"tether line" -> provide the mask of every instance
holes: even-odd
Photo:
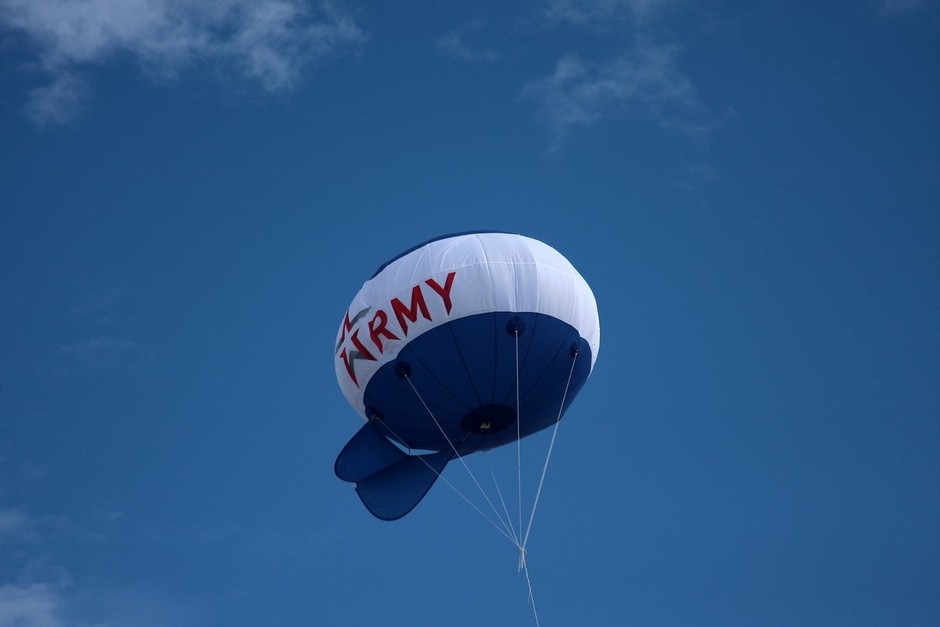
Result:
[[[536,627],[539,627],[539,619],[532,588],[532,583],[527,565],[524,562],[522,567],[525,575],[528,588],[528,600],[532,606],[534,619],[535,621]]]
[[[497,518],[503,526],[504,533],[511,541],[512,538],[509,532],[510,527],[502,518],[499,512],[468,466],[447,434],[407,374],[402,377],[407,381],[417,397],[424,407],[450,446],[455,455],[459,460],[491,509]],[[512,541],[517,546],[519,541]]]
[[[500,522],[504,524],[503,529],[498,525],[484,512],[435,468],[420,455],[413,455],[423,462],[432,472],[475,510],[500,533],[516,546],[518,547],[519,543],[513,530],[512,536],[505,531],[505,524],[501,519]],[[403,441],[384,421],[382,426],[395,436],[399,441]]]
[[[518,523],[520,534],[522,531],[522,472],[521,449],[521,415],[519,351],[519,331],[517,327],[514,332],[515,340],[515,360],[516,390],[516,416],[517,438],[517,472],[518,484],[517,488],[518,502]],[[519,546],[521,552],[523,547]]]
[[[509,522],[509,529],[512,534],[515,543],[517,547],[520,547],[518,536],[516,534],[515,529],[512,524],[511,516],[509,512],[494,471],[493,470],[491,465],[489,468],[494,484],[496,490],[508,522]],[[520,531],[521,533],[521,526]]]
[[[578,351],[574,351],[571,367],[559,408],[558,415],[555,422],[549,447],[543,467],[532,509],[525,534],[524,534],[521,548],[524,557],[525,549],[541,494],[544,481],[554,445],[564,406],[578,355]]]
[[[502,528],[425,460],[421,458],[426,465],[453,490],[505,537],[519,549],[519,569],[524,573],[528,590],[528,600],[532,607],[533,615],[536,627],[540,626],[530,573],[526,559],[526,547],[533,524],[556,439],[558,430],[577,360],[580,351],[573,349],[572,362],[553,428],[548,450],[542,469],[525,533],[521,536],[517,534],[495,475],[491,469],[495,486],[506,517],[505,521],[477,479],[407,374],[403,376],[437,427],[495,515]],[[519,533],[522,534],[522,473],[521,450],[521,402],[519,346],[518,329],[515,335],[517,458],[517,485],[519,520]]]

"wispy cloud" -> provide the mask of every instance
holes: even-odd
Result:
[[[91,292],[71,308],[73,312],[99,325],[106,325],[114,322],[120,317],[119,313],[126,296],[126,290],[110,287]]]
[[[30,462],[20,463],[13,459],[13,446],[8,444],[0,452],[0,498],[6,497],[10,494],[28,492],[35,483],[48,475],[48,471],[37,464]],[[0,509],[0,537],[1,539],[7,526],[12,519],[8,517],[12,510]]]
[[[136,342],[118,337],[103,335],[84,339],[64,346],[60,349],[64,355],[75,357],[85,368],[94,368],[112,364],[137,348]]]
[[[137,625],[143,627],[169,625],[191,625],[206,624],[205,613],[196,608],[168,597],[149,587],[110,582],[100,577],[87,578],[68,566],[62,556],[111,541],[118,535],[117,528],[121,513],[98,511],[77,520],[61,515],[34,515],[21,507],[0,508],[0,553],[3,557],[0,572],[0,627],[28,626],[35,627]]]
[[[554,22],[566,22],[583,26],[587,25],[606,28],[615,23],[627,20],[642,20],[652,15],[667,6],[674,3],[674,0],[546,0],[544,11],[545,17]]]
[[[900,15],[905,15],[920,12],[929,8],[930,4],[929,0],[871,0],[871,3],[875,10],[882,14],[895,16]]]
[[[202,63],[225,67],[273,92],[295,88],[310,67],[332,55],[361,45],[366,38],[352,18],[327,1],[312,3],[296,0],[130,0],[0,0],[0,28],[25,38],[34,54],[31,66],[49,76],[50,83],[29,93],[26,111],[37,124],[61,124],[77,116],[89,99],[90,89],[82,75],[120,56],[135,58],[151,78],[167,79]]]
[[[91,290],[77,300],[70,310],[80,325],[72,340],[59,346],[59,358],[55,373],[61,375],[82,374],[131,364],[130,358],[140,352],[138,342],[128,337],[129,325],[123,313],[126,297],[125,290],[111,287]]]
[[[29,515],[23,507],[2,507],[0,511],[0,546],[44,545],[48,547],[64,542],[83,542],[99,544],[106,542],[108,537],[118,529],[122,516],[120,512],[100,510],[85,515],[78,519],[62,515]]]
[[[554,138],[553,148],[560,149],[573,128],[591,126],[606,118],[621,115],[637,115],[652,119],[661,127],[692,135],[706,132],[712,124],[692,82],[681,70],[677,61],[679,50],[676,46],[650,43],[641,39],[631,50],[603,63],[586,61],[574,53],[560,59],[551,75],[528,83],[523,90],[522,99],[536,103],[539,117],[551,128]]]
[[[521,100],[534,105],[539,119],[550,128],[553,138],[551,152],[561,149],[576,129],[589,127],[614,119],[635,119],[652,122],[661,128],[687,136],[705,136],[716,124],[716,120],[702,101],[693,81],[680,65],[680,57],[685,47],[671,36],[666,19],[682,6],[677,0],[542,0],[541,17],[551,33],[559,31],[563,26],[580,30],[589,38],[605,39],[607,44],[617,39],[633,42],[617,51],[597,58],[596,51],[608,48],[592,46],[589,55],[575,49],[560,58],[551,74],[528,82],[522,89]]]
[[[0,545],[19,543],[26,541],[34,541],[38,539],[38,534],[34,528],[31,521],[22,510],[11,508],[4,508],[0,510]]]
[[[446,53],[456,58],[468,61],[481,61],[492,62],[498,60],[498,53],[494,48],[474,46],[468,43],[467,40],[471,33],[477,32],[483,29],[486,24],[481,20],[472,20],[452,30],[438,38],[437,43],[438,47]]]
[[[61,611],[62,601],[60,592],[54,587],[44,583],[33,583],[29,584],[10,584],[0,585],[0,626],[9,627],[19,626],[56,627],[67,624],[62,619]]]
[[[24,109],[25,114],[39,127],[60,125],[68,122],[84,111],[91,98],[91,90],[86,80],[69,72],[63,72],[54,76],[52,82],[46,86],[32,90],[29,94]]]
[[[78,626],[117,627],[132,625],[139,627],[189,626],[207,624],[207,613],[184,603],[173,601],[151,589],[119,585],[109,586],[83,586],[62,580],[62,582],[0,583],[0,627],[74,627]]]

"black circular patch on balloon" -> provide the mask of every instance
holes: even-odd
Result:
[[[516,415],[515,408],[502,404],[487,404],[479,407],[466,414],[461,422],[461,426],[465,431],[482,435],[497,433],[505,429],[515,421]]]
[[[509,334],[513,336],[521,336],[525,330],[525,322],[520,316],[515,316],[507,321],[506,329]]]
[[[395,366],[394,372],[399,378],[404,379],[408,377],[411,373],[411,367],[407,362],[403,361],[398,361]]]

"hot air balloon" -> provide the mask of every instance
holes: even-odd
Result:
[[[498,232],[472,232],[445,236],[418,245],[382,265],[354,297],[340,325],[335,343],[335,369],[340,388],[350,404],[367,421],[338,454],[334,469],[340,479],[353,483],[364,506],[378,519],[395,520],[407,514],[419,503],[451,460],[511,443],[558,423],[592,372],[601,342],[596,302],[589,285],[567,259],[547,244],[518,234]]]

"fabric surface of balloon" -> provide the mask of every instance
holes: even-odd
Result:
[[[600,334],[596,303],[590,287],[573,266],[554,248],[531,238],[509,233],[480,232],[443,237],[416,247],[383,265],[361,288],[346,312],[336,336],[335,373],[346,399],[368,423],[341,452],[335,467],[339,478],[356,483],[360,497],[373,514],[386,519],[399,518],[417,504],[450,458],[507,444],[558,422],[592,371],[599,350]]]

